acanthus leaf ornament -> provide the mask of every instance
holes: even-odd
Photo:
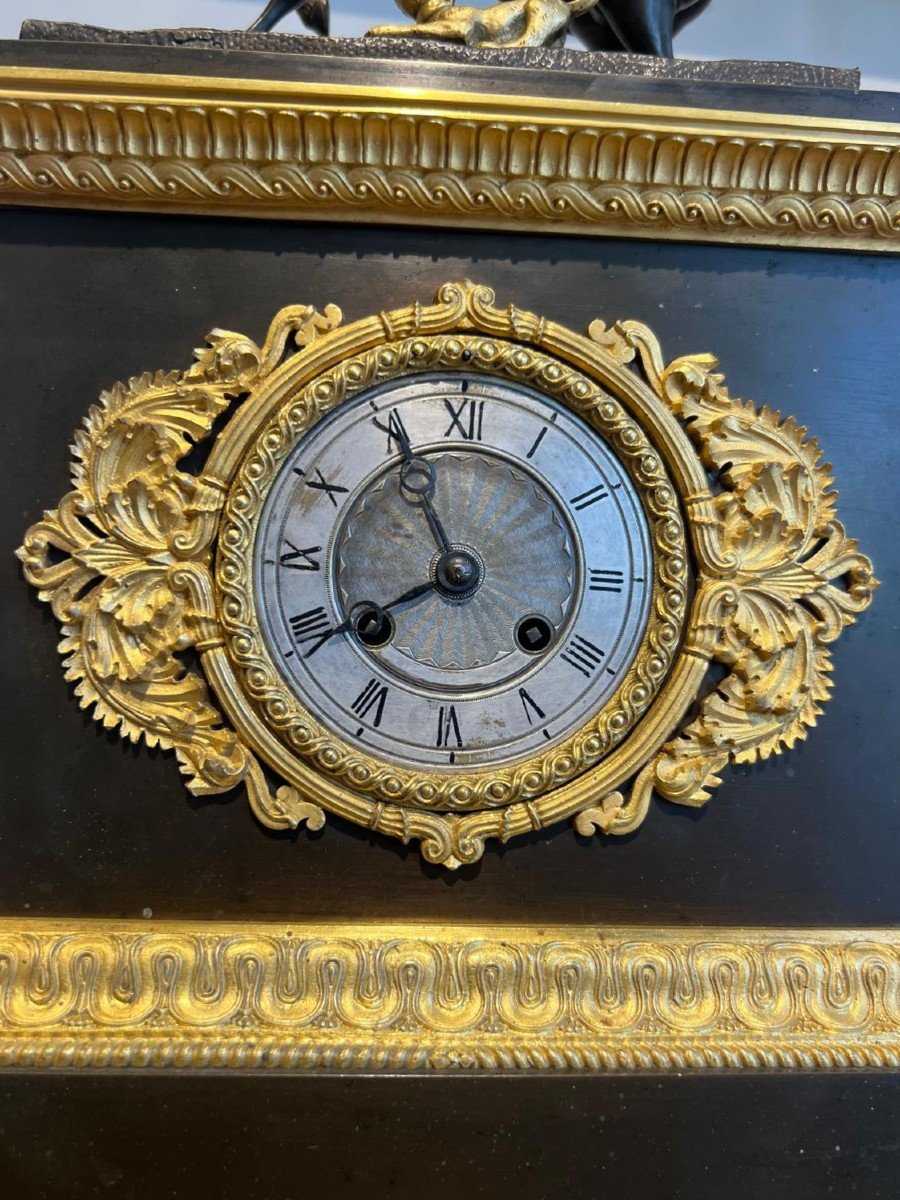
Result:
[[[686,357],[667,365],[652,332],[636,322],[592,323],[587,337],[511,305],[498,309],[491,289],[466,282],[444,284],[431,307],[417,304],[343,326],[337,308],[291,307],[278,314],[262,347],[238,334],[214,331],[188,372],[141,376],[104,394],[75,438],[72,491],[27,534],[20,552],[26,576],[62,623],[66,675],[98,721],[130,738],[175,751],[191,792],[216,795],[244,783],[256,818],[273,828],[322,827],[325,810],[406,842],[417,840],[427,861],[453,867],[478,860],[486,845],[572,818],[580,835],[629,833],[643,821],[654,793],[679,804],[705,804],[727,764],[766,757],[806,736],[830,691],[828,646],[869,602],[875,585],[871,565],[837,520],[831,477],[816,445],[793,420],[730,397],[710,355]],[[471,372],[535,389],[576,414],[618,456],[643,507],[653,546],[652,605],[640,646],[610,701],[574,734],[516,765],[462,773],[400,769],[325,729],[285,690],[260,638],[250,563],[262,504],[290,449],[330,412],[373,386],[438,370]],[[185,459],[219,425],[201,473],[189,473]],[[712,662],[727,673],[714,687],[705,683]],[[697,715],[685,722],[690,703],[699,697]],[[267,770],[286,781],[271,788]]]
[[[870,563],[834,516],[836,497],[829,465],[822,462],[818,444],[791,418],[731,397],[711,355],[683,357],[664,367],[661,349],[650,331],[635,321],[620,325],[622,338],[638,352],[650,385],[686,426],[704,461],[725,488],[715,499],[717,524],[704,530],[713,534],[718,550],[703,563],[714,587],[718,579],[720,632],[712,656],[730,671],[702,700],[697,718],[672,739],[640,776],[634,790],[643,801],[651,789],[673,802],[696,807],[707,803],[727,762],[752,763],[794,746],[814,726],[831,691],[829,645],[868,606],[877,583]]]

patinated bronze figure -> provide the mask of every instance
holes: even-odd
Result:
[[[368,31],[369,36],[449,41],[479,47],[559,46],[563,44],[573,16],[584,13],[598,0],[503,0],[486,7],[459,5],[453,0],[395,0],[401,10],[416,21],[414,25],[380,25]]]
[[[622,50],[648,55],[673,57],[673,35],[708,6],[711,0],[505,0],[483,7],[456,4],[454,0],[395,0],[402,11],[414,20],[414,25],[380,25],[369,31],[371,36],[450,41],[480,47],[561,46],[570,28],[591,50]],[[309,29],[328,35],[328,0],[272,0],[250,28],[255,31],[270,31],[294,10]]]

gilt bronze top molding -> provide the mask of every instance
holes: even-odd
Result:
[[[407,89],[224,79],[120,72],[0,67],[0,202],[75,208],[415,224],[887,252],[900,251],[900,125],[831,118]]]

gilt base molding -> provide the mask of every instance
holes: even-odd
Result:
[[[837,930],[805,929],[473,926],[53,920],[0,920],[0,1066],[7,1068],[328,1069],[347,1071],[515,1070],[666,1071],[892,1069],[900,1068],[900,932],[884,929]]]

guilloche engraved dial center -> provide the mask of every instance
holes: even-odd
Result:
[[[348,501],[346,516],[335,539],[335,585],[343,612],[360,599],[399,594],[418,580],[430,579],[435,584],[432,594],[395,612],[396,633],[381,661],[422,686],[483,689],[534,666],[532,660],[522,658],[513,634],[518,619],[534,612],[545,616],[556,633],[565,626],[577,602],[578,560],[574,525],[544,481],[522,464],[488,447],[468,448],[453,446],[428,453],[434,486],[429,500],[447,539],[446,547],[438,544],[420,497],[399,481],[393,462]],[[413,408],[406,416],[408,426],[424,418]]]

